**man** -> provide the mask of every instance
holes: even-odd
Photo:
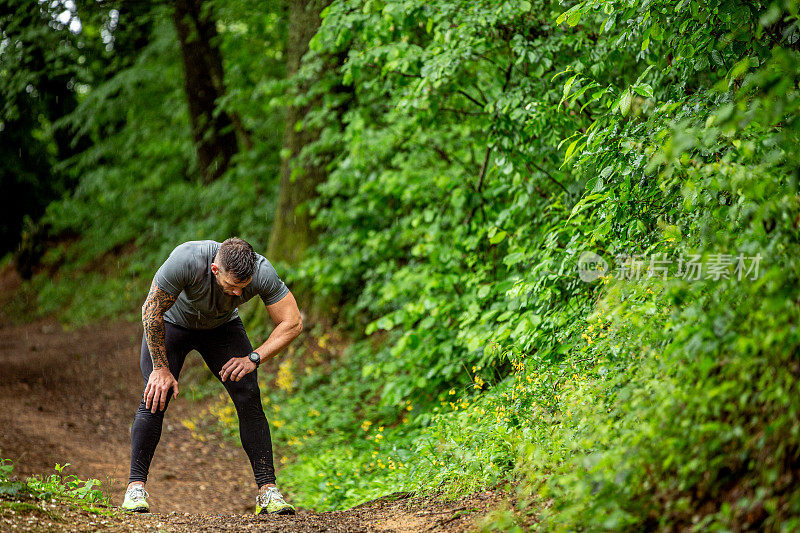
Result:
[[[122,507],[130,511],[149,512],[148,495],[144,488],[153,454],[160,438],[164,413],[173,394],[178,395],[178,378],[187,353],[194,348],[200,353],[209,369],[223,384],[233,401],[238,415],[242,445],[249,458],[259,490],[254,513],[294,514],[294,507],[285,502],[276,486],[269,427],[262,407],[256,369],[261,362],[274,357],[300,334],[302,322],[295,298],[267,260],[242,239],[234,237],[220,243],[213,241],[191,241],[177,246],[156,273],[143,308],[144,331],[140,360],[140,367],[146,386],[131,428],[131,463],[129,484]],[[275,326],[268,339],[254,351],[249,341],[236,307],[257,295],[261,297]]]

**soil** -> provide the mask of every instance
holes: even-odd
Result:
[[[130,456],[130,428],[144,385],[138,364],[142,325],[122,322],[105,323],[70,331],[51,319],[16,326],[0,314],[0,457],[15,460],[14,473],[21,479],[31,475],[53,475],[55,463],[71,463],[64,472],[82,479],[98,478],[113,505],[121,503],[126,488]],[[295,516],[254,517],[253,511],[256,489],[247,457],[239,444],[224,441],[220,435],[210,434],[204,443],[193,438],[180,421],[199,412],[211,400],[193,401],[179,395],[166,412],[161,440],[152,463],[148,488],[151,514],[130,514],[111,508],[107,517],[57,503],[32,500],[18,502],[0,494],[0,530],[27,531],[224,531],[464,531],[474,528],[476,518],[503,504],[506,497],[501,491],[489,491],[453,501],[396,494],[343,511],[321,513],[300,508]],[[0,285],[6,296],[16,288],[5,272]],[[204,365],[198,354],[190,354],[184,369]],[[291,503],[291,494],[283,493]]]

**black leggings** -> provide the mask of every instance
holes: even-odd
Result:
[[[237,318],[216,328],[208,330],[191,330],[169,323],[165,323],[165,347],[170,371],[177,380],[187,355],[194,348],[200,353],[208,367],[217,379],[221,380],[219,373],[226,362],[231,358],[245,356],[253,350],[241,320]],[[256,369],[237,382],[228,379],[223,384],[234,403],[238,415],[241,443],[250,461],[258,487],[275,482],[270,429],[262,407]],[[157,410],[155,414],[145,408],[144,393],[131,428],[131,462],[129,482],[146,481],[151,461],[161,435],[164,413],[173,394],[170,389],[164,410]],[[140,360],[140,368],[146,385],[152,369],[152,361],[145,338],[143,337]]]

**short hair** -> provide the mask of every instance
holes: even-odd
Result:
[[[221,245],[217,255],[217,259],[220,267],[233,276],[240,282],[248,280],[252,277],[256,266],[256,254],[250,244],[246,241],[237,237],[232,237],[225,240]]]

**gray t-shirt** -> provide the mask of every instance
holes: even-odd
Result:
[[[269,261],[257,253],[256,267],[252,280],[242,291],[240,296],[227,295],[216,280],[211,270],[211,265],[222,243],[209,240],[203,241],[190,241],[177,246],[155,274],[155,282],[163,290],[178,297],[175,303],[164,315],[165,321],[191,329],[212,329],[238,317],[238,306],[259,295],[266,306],[281,300],[289,291]]]

